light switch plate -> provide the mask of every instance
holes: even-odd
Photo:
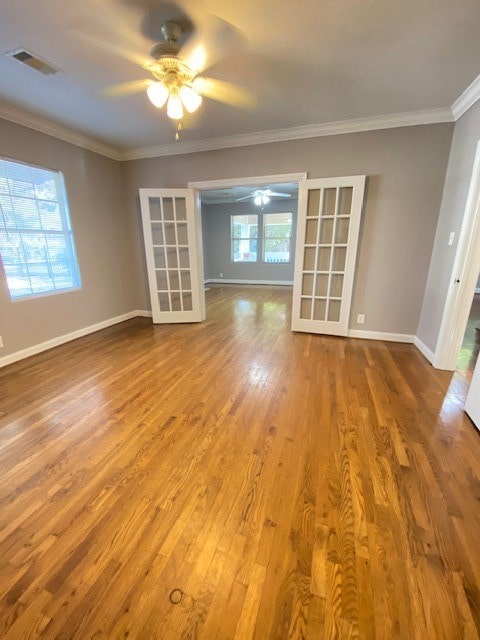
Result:
[[[453,245],[455,237],[455,232],[451,232],[449,238],[448,244],[449,246]]]

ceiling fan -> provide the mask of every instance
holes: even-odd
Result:
[[[236,199],[237,203],[238,202],[251,198],[253,198],[256,205],[266,204],[270,201],[271,197],[290,198],[292,194],[277,192],[275,192],[269,189],[260,189],[253,192],[254,193]]]
[[[180,124],[185,112],[193,113],[202,105],[203,96],[234,106],[252,106],[254,102],[253,97],[246,91],[231,83],[198,75],[215,62],[239,47],[245,38],[234,26],[215,16],[202,16],[200,28],[191,29],[182,19],[165,21],[161,24],[160,32],[164,41],[154,45],[150,52],[150,59],[141,66],[150,72],[153,77],[120,84],[108,89],[107,94],[115,96],[123,95],[145,90],[151,103],[159,109],[166,105],[167,115],[178,123],[176,139],[181,128]]]

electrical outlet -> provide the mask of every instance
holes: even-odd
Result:
[[[4,348],[2,347],[4,346],[2,336],[0,336],[0,348]]]
[[[219,277],[222,278],[223,278],[223,273],[219,273]]]
[[[365,315],[363,314],[358,314],[357,317],[357,324],[364,324],[365,320]]]

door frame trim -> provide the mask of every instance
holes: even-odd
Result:
[[[299,182],[307,178],[307,171],[302,173],[280,174],[240,178],[219,179],[204,181],[191,181],[187,182],[187,187],[198,191],[202,191],[226,188],[238,186],[261,186],[267,183],[278,183]]]
[[[480,271],[480,139],[477,143],[475,156],[465,208],[454,262],[451,274],[450,284],[446,300],[433,363],[435,368],[453,371],[456,367],[456,363],[466,329],[469,315]]]

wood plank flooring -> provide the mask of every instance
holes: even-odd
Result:
[[[132,320],[0,370],[0,637],[4,639],[158,640],[203,638],[207,640],[326,639],[472,640],[480,638],[480,436],[462,411],[466,378],[434,370],[413,346],[290,333],[289,326],[291,292],[287,289],[219,288],[208,291],[208,319],[204,324],[153,327],[148,319]]]

